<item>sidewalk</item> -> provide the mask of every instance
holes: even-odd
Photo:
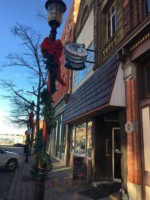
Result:
[[[25,159],[25,155],[24,157],[23,155],[22,162],[16,171],[14,177],[9,193],[8,200],[33,200],[33,193],[34,189],[33,187],[34,185],[30,175],[30,172],[32,164],[32,158],[30,155],[29,159],[29,163],[24,163]]]
[[[88,195],[82,195],[81,193],[90,189],[91,189],[91,185],[84,181],[73,181],[72,178],[71,173],[71,169],[68,167],[64,166],[60,163],[53,159],[53,168],[52,172],[50,172],[46,178],[45,185],[45,196],[44,200],[94,200],[94,198],[89,198]],[[24,158],[23,156],[23,161],[16,171],[14,177],[12,185],[9,194],[8,200],[33,200],[34,186],[35,185],[33,180],[31,179],[30,172],[32,164],[32,157],[29,157],[29,163],[24,163],[25,156]],[[98,200],[110,200],[110,197],[105,197],[107,198],[102,198]]]
[[[86,196],[79,194],[83,191],[86,191],[92,188],[94,188],[86,181],[78,181],[72,180],[72,171],[70,167],[63,166],[63,165],[55,160],[54,162],[53,160],[53,169],[52,171],[47,178],[46,182],[45,183],[45,196],[44,200],[94,200],[94,198],[90,198]],[[106,198],[96,199],[99,200],[110,200],[110,198],[108,197],[104,197]]]

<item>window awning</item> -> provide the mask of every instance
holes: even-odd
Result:
[[[95,72],[88,80],[84,83],[70,96],[70,100],[67,105],[65,109],[64,115],[63,122],[66,123],[71,120],[75,119],[81,115],[83,116],[83,115],[95,110],[97,108],[102,109],[100,108],[107,104],[114,106],[125,106],[124,89],[123,72],[119,71],[123,69],[118,70],[119,68],[119,62],[116,55],[114,55],[100,67]],[[118,101],[118,99],[119,91],[122,91],[122,97],[121,94]],[[121,99],[124,98],[123,100]],[[122,102],[124,103],[119,103]]]

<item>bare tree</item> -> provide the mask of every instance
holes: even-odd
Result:
[[[11,113],[12,121],[15,123],[19,123],[20,125],[26,122],[26,114],[28,114],[28,110],[29,106],[32,102],[31,97],[36,101],[35,109],[36,119],[36,130],[39,131],[40,109],[40,96],[41,92],[46,85],[47,83],[47,72],[44,65],[42,56],[40,50],[40,43],[41,35],[34,31],[33,31],[31,27],[25,26],[18,24],[17,24],[12,28],[11,32],[22,41],[22,45],[24,46],[24,51],[26,52],[21,52],[18,54],[9,54],[6,59],[7,59],[7,63],[6,63],[1,67],[21,67],[25,68],[29,70],[33,78],[34,76],[34,83],[32,80],[32,87],[31,91],[27,91],[25,92],[24,93],[22,89],[17,89],[15,85],[11,82],[9,81],[3,80],[1,85],[6,88],[10,93],[14,95],[12,95],[6,96],[10,99],[13,106]]]

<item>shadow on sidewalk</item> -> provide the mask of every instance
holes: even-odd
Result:
[[[45,196],[44,200],[59,200],[57,199],[64,200],[91,200],[96,198],[90,198],[90,196],[82,194],[83,191],[88,191],[93,189],[93,186],[91,186],[91,183],[86,180],[73,180],[72,171],[73,170],[69,167],[67,167],[60,163],[54,159],[53,160],[52,165],[53,163],[53,168],[51,172],[48,175],[45,182]],[[102,199],[104,200],[109,200],[108,196],[107,198]]]

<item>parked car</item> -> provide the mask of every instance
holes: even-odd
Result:
[[[24,144],[18,143],[17,143],[12,146],[16,147],[24,147]]]
[[[17,153],[5,150],[4,149],[0,147],[0,167],[3,168],[4,168],[9,171],[16,171],[14,170],[18,167],[17,166],[21,161],[21,155]]]

